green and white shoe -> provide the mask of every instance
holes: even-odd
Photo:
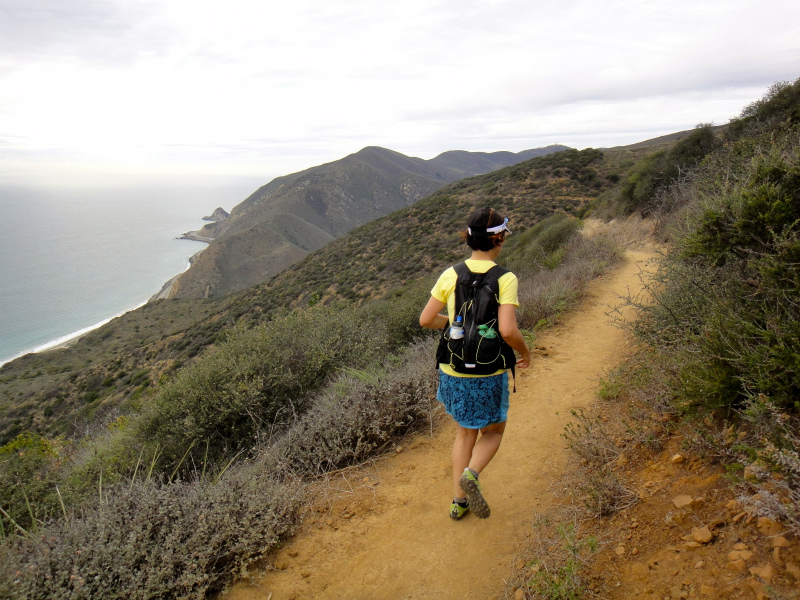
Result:
[[[468,500],[468,504],[478,518],[488,518],[490,515],[490,509],[482,494],[482,490],[478,480],[478,476],[467,467],[459,480],[459,484],[466,494]]]
[[[450,517],[455,520],[459,520],[464,517],[469,510],[469,503],[463,506],[457,502],[453,501],[450,508]]]

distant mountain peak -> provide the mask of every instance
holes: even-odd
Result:
[[[566,149],[563,145],[518,152],[472,152],[460,150],[445,152],[429,160],[408,156],[396,151],[378,146],[368,146],[341,159],[278,178],[263,186],[231,210],[229,218],[215,222],[192,234],[192,239],[212,240],[209,247],[196,257],[190,269],[179,278],[171,297],[193,298],[219,296],[263,282],[332,240],[365,223],[410,205],[450,183],[466,177],[482,174],[536,157]]]

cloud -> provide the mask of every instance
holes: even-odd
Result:
[[[583,147],[617,145],[691,127],[702,121],[724,122],[762,94],[772,82],[800,76],[800,6],[794,1],[721,0],[656,2],[567,0],[427,0],[255,2],[251,0],[152,0],[137,3],[120,0],[2,0],[0,19],[0,134],[7,136],[0,158],[17,166],[36,157],[69,157],[76,169],[87,160],[97,166],[281,174],[340,157],[368,145],[380,145],[427,158],[449,149],[516,150],[557,142]]]
[[[31,61],[75,59],[91,63],[129,63],[144,55],[163,53],[170,45],[170,27],[157,19],[157,4],[142,2],[126,2],[122,0],[3,0],[0,4],[0,53],[3,57],[4,68],[13,68]]]

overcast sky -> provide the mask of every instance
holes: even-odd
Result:
[[[603,0],[379,0],[225,0],[0,0],[0,182],[95,181],[107,177],[171,175],[273,177],[336,159],[373,144],[428,159],[445,150],[515,151],[557,143],[580,148],[627,144],[691,127],[701,122],[725,123],[775,82],[800,77],[800,3],[795,0]]]

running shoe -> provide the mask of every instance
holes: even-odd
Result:
[[[464,517],[469,510],[469,502],[464,507],[458,503],[454,501],[451,505],[450,510],[450,517],[455,520],[459,520]]]
[[[483,496],[481,487],[478,480],[478,476],[473,473],[469,468],[466,468],[459,481],[459,484],[466,494],[468,500],[468,504],[478,518],[488,518],[490,515],[490,509]]]

